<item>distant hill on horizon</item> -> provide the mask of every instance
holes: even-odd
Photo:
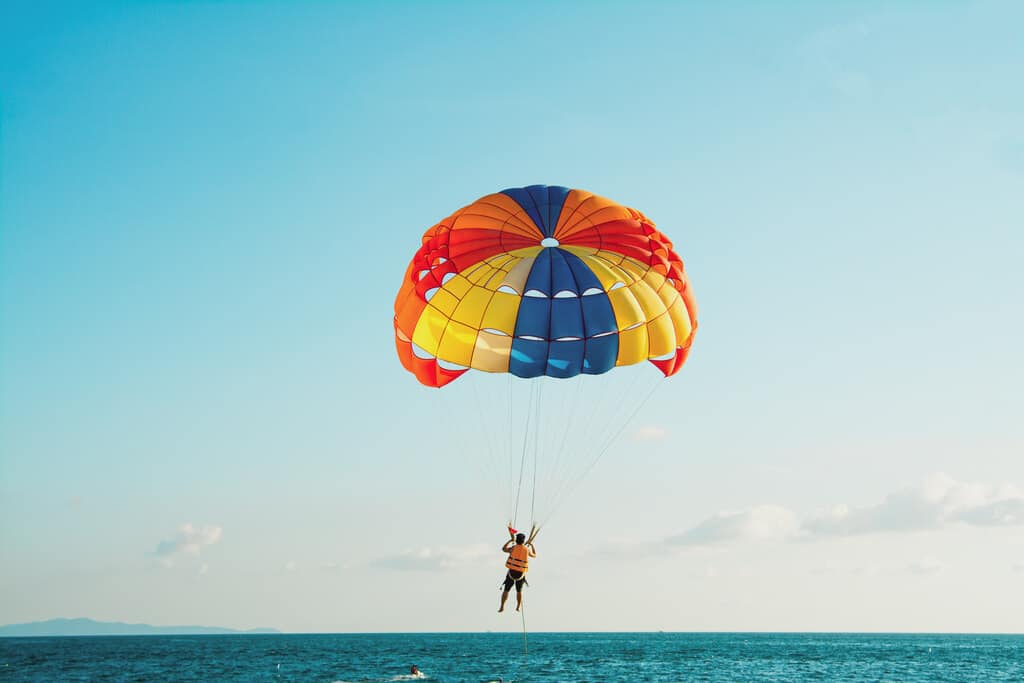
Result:
[[[126,635],[195,635],[218,634],[276,634],[281,632],[270,628],[263,628],[240,630],[218,627],[192,626],[154,626],[146,624],[134,624],[119,622],[104,622],[86,618],[58,618],[42,621],[0,626],[0,637],[91,636]]]

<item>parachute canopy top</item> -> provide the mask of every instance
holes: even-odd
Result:
[[[548,376],[562,378],[607,372],[615,367],[650,361],[667,376],[676,373],[686,360],[696,328],[696,304],[681,260],[670,241],[642,213],[586,191],[555,186],[537,185],[486,195],[425,231],[421,245],[408,267],[395,302],[396,345],[402,365],[427,386],[442,387],[471,368],[494,373],[508,373],[525,378]]]

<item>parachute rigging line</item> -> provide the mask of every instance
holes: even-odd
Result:
[[[523,439],[522,454],[520,462],[518,481],[516,488],[515,505],[512,518],[514,527],[516,525],[521,493],[523,476],[525,469],[525,462],[528,450],[528,441],[530,422],[533,410],[534,394],[536,393],[537,383],[531,383],[529,398],[529,403],[527,408],[526,425],[524,430]]]
[[[544,382],[542,376],[541,381],[537,382],[538,388],[538,399],[536,407],[536,417],[535,422],[534,445],[533,482],[531,496],[531,523],[536,524],[535,508],[536,496],[538,463],[540,432],[541,400],[543,392]]]
[[[591,463],[585,469],[579,477],[566,488],[566,481],[560,486],[555,496],[555,502],[548,519],[552,518],[562,504],[579,484],[596,465],[603,456],[615,442],[621,434],[632,422],[635,417],[651,398],[664,379],[664,377],[654,384],[644,397],[639,401],[627,419],[605,443]],[[563,488],[566,492],[562,495]]]
[[[487,417],[484,408],[486,404],[484,394],[478,383],[472,383],[473,403],[478,418],[475,423],[475,439],[470,443],[468,432],[464,435],[463,451],[471,454],[474,444],[483,444],[487,457],[480,459],[472,458],[479,461],[476,465],[480,472],[499,484],[504,480],[500,467],[499,454],[505,453],[496,430],[486,429]],[[453,431],[459,431],[453,419],[452,424]]]
[[[523,636],[524,656],[528,654],[528,649],[527,632],[525,614],[525,606],[526,602],[525,599],[520,603],[520,609],[522,621],[523,632]]]
[[[511,399],[513,390],[513,375],[507,374],[507,385],[508,389],[506,394],[509,398],[508,403],[508,425],[507,440],[509,459],[514,452],[514,432],[513,428],[514,420],[514,404]],[[508,502],[510,508],[512,504],[512,494],[510,489],[508,492]]]
[[[577,410],[581,403],[582,388],[584,383],[584,379],[588,375],[580,374],[576,382],[575,393],[570,403],[568,419],[566,421],[566,427],[563,431],[562,438],[555,456],[556,458],[552,467],[552,472],[557,472],[561,466],[564,455],[566,449],[568,436],[570,431],[569,426],[573,424],[576,418]]]

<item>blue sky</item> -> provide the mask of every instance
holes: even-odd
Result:
[[[1014,86],[1024,65],[1017,3],[622,3],[517,5],[265,3],[11,3],[0,17],[0,622],[65,616],[305,630],[501,630],[490,604],[500,572],[501,499],[435,412],[464,410],[468,399],[425,391],[396,363],[390,305],[423,229],[477,197],[509,186],[549,183],[589,189],[645,211],[677,244],[698,295],[701,328],[686,368],[665,385],[544,533],[531,607],[538,629],[1004,630],[1024,565],[1022,454],[1019,267],[1024,209],[1024,91]],[[614,598],[601,590],[611,570],[626,587]],[[976,521],[998,507],[997,524]]]

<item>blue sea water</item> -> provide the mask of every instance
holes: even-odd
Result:
[[[1024,635],[674,633],[530,633],[525,654],[522,632],[483,634],[400,634],[250,635],[0,638],[0,681],[149,681],[367,683],[411,680],[410,665],[417,664],[428,681],[449,682],[551,682],[584,681],[720,682],[747,681],[789,683],[810,681],[914,683],[1024,681]]]

